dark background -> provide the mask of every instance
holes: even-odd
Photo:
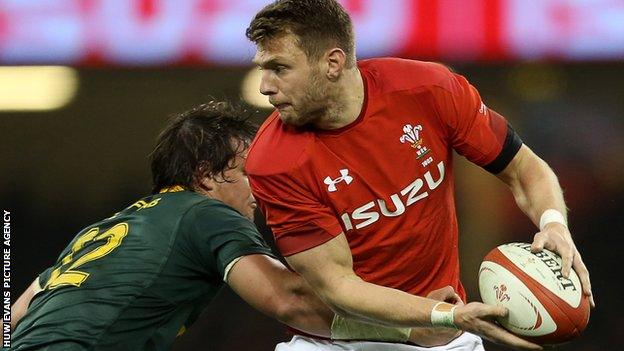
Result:
[[[76,97],[68,106],[56,111],[36,113],[3,112],[0,117],[0,205],[12,213],[12,293],[15,299],[43,269],[51,265],[76,232],[88,224],[109,216],[150,191],[147,157],[158,132],[170,114],[182,111],[212,98],[239,99],[241,82],[248,68],[197,68],[157,69],[79,69],[80,88]],[[560,348],[564,350],[619,350],[621,346],[618,336],[624,335],[622,283],[618,258],[623,254],[624,167],[624,63],[564,64],[538,64],[503,64],[453,65],[454,69],[463,74],[479,89],[486,104],[506,116],[528,145],[546,160],[559,176],[570,208],[570,229],[590,271],[597,307],[592,313],[587,330],[580,338]],[[512,241],[531,241],[536,229],[517,208],[510,193],[495,177],[461,159],[456,165],[457,200],[463,280],[471,300],[479,300],[476,284],[477,269],[483,256],[497,245]],[[176,343],[175,350],[272,350],[277,342],[289,339],[283,326],[248,307],[225,286],[197,324]],[[261,122],[269,111],[258,111],[257,122]],[[488,350],[500,350],[495,345]]]

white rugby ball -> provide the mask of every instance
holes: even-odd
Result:
[[[483,302],[490,305],[500,305],[509,309],[509,315],[497,321],[509,331],[530,341],[541,344],[558,344],[569,340],[579,335],[585,328],[589,319],[589,299],[582,292],[580,281],[573,269],[568,280],[561,274],[562,264],[561,257],[547,249],[537,253],[530,252],[531,243],[511,243],[499,246],[486,255],[479,271],[479,288]]]

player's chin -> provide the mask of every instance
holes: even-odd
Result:
[[[280,113],[280,118],[283,123],[294,126],[299,127],[306,123],[294,113],[291,111],[285,111],[281,110]]]

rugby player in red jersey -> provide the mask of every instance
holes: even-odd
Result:
[[[276,110],[263,125],[251,147],[246,166],[253,192],[274,234],[277,246],[290,265],[310,283],[321,298],[336,311],[347,317],[365,319],[396,326],[439,326],[456,327],[513,347],[530,349],[537,347],[506,332],[487,319],[507,312],[477,303],[452,307],[417,297],[450,284],[465,302],[465,292],[459,280],[458,232],[453,193],[453,150],[497,176],[510,187],[518,205],[540,229],[533,241],[533,250],[547,248],[562,254],[565,277],[573,266],[580,276],[586,294],[591,297],[589,275],[566,225],[566,206],[556,177],[550,168],[524,144],[505,119],[484,104],[475,88],[465,79],[439,64],[392,58],[356,61],[351,21],[344,9],[334,0],[278,0],[263,8],[250,23],[246,36],[258,46],[254,61],[262,70],[261,93],[268,96]],[[358,349],[362,344],[336,344],[299,335],[288,344],[278,344],[278,349],[302,350],[310,346],[331,350],[343,347]],[[481,339],[470,333],[447,335],[448,350],[483,350]],[[419,349],[415,346],[405,346],[406,350]]]

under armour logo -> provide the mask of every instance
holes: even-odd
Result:
[[[487,111],[487,107],[486,106],[482,101],[478,112],[485,115]]]
[[[353,177],[349,176],[348,173],[348,169],[341,169],[340,172],[341,176],[335,179],[332,179],[332,178],[328,176],[324,179],[324,183],[329,186],[328,187],[328,191],[331,192],[337,191],[337,189],[336,184],[337,184],[343,181],[348,185],[349,184],[353,181]]]

